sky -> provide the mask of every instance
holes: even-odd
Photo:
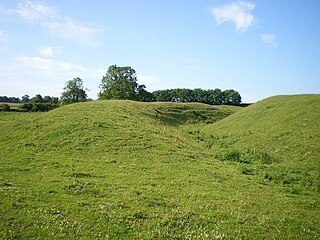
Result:
[[[240,93],[244,102],[255,102],[274,95],[320,93],[320,0],[258,0],[248,1],[226,0],[114,0],[0,0],[0,96],[20,97],[26,94],[32,97],[38,94],[60,97],[67,81],[77,77],[83,79],[84,85],[90,98],[97,99],[100,81],[110,65],[129,66],[136,70],[139,84],[145,84],[148,91],[177,88],[234,89]]]

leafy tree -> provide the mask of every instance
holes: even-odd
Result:
[[[217,88],[218,89],[211,90],[207,90],[207,98],[208,96],[207,102],[208,104],[217,105],[223,104],[223,94],[221,90]]]
[[[46,103],[51,103],[52,101],[52,97],[48,96],[46,96],[43,98],[45,104]]]
[[[156,99],[156,101],[163,102],[170,102],[174,101],[173,91],[171,90],[156,90],[158,91],[154,91],[153,94]]]
[[[226,89],[223,93],[223,96],[224,104],[228,104],[239,105],[241,102],[241,98],[240,94],[236,91],[231,89],[227,90]]]
[[[81,78],[77,77],[72,80],[67,81],[65,87],[63,88],[64,92],[63,91],[60,99],[63,104],[68,104],[78,102],[82,102],[86,101],[87,97],[86,91],[84,89],[83,85],[83,81]]]
[[[151,102],[155,101],[155,98],[152,93],[149,92],[145,90],[145,85],[140,85],[138,86],[137,95],[137,99],[138,101],[147,102]]]
[[[25,94],[25,95],[21,97],[21,101],[24,103],[26,103],[30,101],[29,97],[31,97],[29,95]]]
[[[174,101],[179,102],[192,102],[193,100],[194,99],[192,90],[188,89],[184,89],[186,88],[182,89],[175,89],[174,88],[173,93],[175,97],[174,96]]]
[[[52,97],[51,99],[51,103],[54,104],[58,104],[59,102],[59,98],[57,97]]]
[[[15,103],[20,103],[21,100],[19,98],[15,97],[0,96],[0,102]]]
[[[198,88],[193,90],[189,89],[176,89],[162,90],[154,91],[153,94],[156,101],[167,102],[197,102],[215,105],[227,104],[238,105],[241,103],[241,96],[237,91],[233,90],[226,90],[222,92],[220,89],[208,90],[203,90]]]
[[[125,99],[142,101],[147,102],[151,102],[156,100],[153,94],[145,90],[146,86],[144,85],[139,85],[137,82],[137,78],[136,71],[132,68],[128,66],[124,67],[118,67],[117,65],[113,65],[109,67],[107,72],[105,76],[103,76],[100,86],[101,91],[98,95],[100,99]]]
[[[43,103],[44,101],[43,97],[39,94],[38,94],[30,100],[30,102],[35,103]]]
[[[195,102],[199,102],[204,103],[205,101],[205,97],[206,91],[202,89],[198,88],[196,89],[194,89],[193,92],[193,101]]]
[[[6,96],[0,96],[0,102],[9,102],[9,98]]]
[[[118,67],[117,65],[113,65],[109,67],[107,72],[105,76],[103,76],[100,86],[101,90],[99,94],[99,99],[124,99],[137,100],[137,92],[139,88],[137,81],[136,71],[132,68],[128,66],[126,67]]]

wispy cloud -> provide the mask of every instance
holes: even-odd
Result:
[[[59,37],[73,40],[79,42],[86,42],[90,41],[94,38],[96,34],[103,32],[102,28],[97,28],[81,24],[73,20],[69,19],[62,19],[59,21],[57,21],[45,23],[43,25],[48,33]]]
[[[12,14],[17,15],[28,21],[44,19],[45,18],[54,18],[58,16],[56,10],[53,8],[43,4],[29,0],[23,2],[18,4],[16,9],[12,10],[9,10],[9,13]]]
[[[45,32],[53,36],[79,42],[85,43],[89,42],[93,40],[97,34],[103,32],[103,29],[91,26],[87,24],[80,23],[77,21],[67,16],[60,15],[58,11],[53,7],[37,2],[31,0],[27,0],[17,5],[16,9],[8,10],[9,14],[17,16],[23,19],[28,22],[37,23],[41,25],[44,28]]]
[[[52,57],[57,54],[61,54],[62,53],[62,49],[59,47],[54,47],[46,46],[48,47],[43,47],[38,50],[38,54],[39,52],[40,56],[45,57],[47,58]]]
[[[277,39],[276,35],[273,33],[264,33],[266,34],[261,34],[261,36],[260,36],[263,43],[270,47],[275,48],[278,46],[276,39]]]
[[[50,59],[41,57],[34,57],[22,56],[17,59],[21,66],[21,70],[23,70],[30,75],[36,74],[42,76],[46,79],[55,79],[56,77],[60,77],[68,75],[73,77],[78,76],[87,76],[91,75],[96,76],[98,75],[100,79],[104,72],[104,70],[100,69],[84,67],[80,65]]]
[[[50,47],[47,47],[39,49],[39,51],[38,51],[41,56],[46,57],[52,57],[53,55],[53,49]]]
[[[238,1],[240,2],[235,2],[219,7],[215,7],[211,9],[213,15],[214,15],[217,25],[224,24],[222,23],[229,22],[233,22],[235,25],[237,31],[245,31],[251,26],[252,26],[254,20],[254,16],[250,12],[255,9],[255,4],[250,2],[246,2]]]
[[[79,77],[84,79],[86,87],[92,90],[88,93],[91,98],[96,98],[98,90],[98,84],[102,77],[105,73],[107,69],[103,69],[91,67],[85,67],[79,64],[77,64],[40,57],[20,56],[10,61],[0,62],[0,85],[4,87],[0,89],[0,93],[10,95],[12,90],[12,95],[20,94],[21,96],[26,93],[33,95],[40,93],[50,94],[56,96],[60,95],[65,82],[75,77]],[[6,87],[14,84],[18,87],[13,90],[10,88],[6,88]],[[29,84],[31,80],[33,84]]]

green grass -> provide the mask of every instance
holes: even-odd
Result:
[[[271,98],[246,108],[227,106],[210,106],[202,104],[162,103],[142,103],[127,101],[97,101],[70,105],[45,113],[0,113],[0,162],[0,239],[201,239],[319,239],[319,118],[319,95]],[[304,142],[296,138],[303,136]]]

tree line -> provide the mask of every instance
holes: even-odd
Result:
[[[227,104],[238,105],[241,103],[241,95],[236,91],[231,89],[223,91],[219,89],[210,90],[196,89],[184,89],[176,88],[178,89],[160,90],[150,93],[145,90],[145,85],[139,85],[137,82],[137,78],[135,70],[130,67],[120,67],[113,65],[108,68],[107,74],[103,76],[100,88],[99,99],[126,99],[150,102],[154,101],[165,102],[197,102],[215,105]]]
[[[25,94],[25,95],[21,97],[21,99],[18,97],[14,97],[0,96],[0,102],[13,103],[26,103],[30,102],[35,103],[48,103],[57,104],[59,103],[59,99],[58,97],[54,97],[48,96],[42,97],[41,94],[37,94],[37,95],[31,98],[30,97],[29,95]]]
[[[98,97],[100,100],[113,99],[123,99],[147,102],[197,102],[215,105],[227,104],[232,105],[241,105],[241,97],[239,92],[231,89],[223,91],[219,89],[205,90],[199,88],[197,89],[176,88],[176,89],[159,90],[152,92],[148,92],[145,85],[139,85],[136,72],[134,69],[128,66],[120,67],[116,65],[112,65],[108,69],[106,74],[102,77]],[[60,105],[87,101],[89,100],[81,78],[77,77],[67,81],[60,98],[55,97],[45,96],[44,98],[39,94],[30,99],[29,95],[24,95],[21,99],[13,97],[0,96],[0,102],[19,103],[23,103],[21,109],[25,111],[43,111],[50,110]]]
[[[224,104],[229,105],[239,105],[241,102],[241,98],[240,94],[236,91],[231,89],[223,91],[217,88],[213,90],[193,89],[188,89],[182,88],[184,89],[176,88],[178,89],[161,90],[155,91],[152,93],[156,101],[163,102],[196,102],[208,104],[213,105],[220,105]]]
[[[31,98],[30,97],[30,96],[26,94],[20,98],[16,97],[14,97],[0,96],[0,102],[3,104],[0,104],[0,111],[31,111],[35,112],[48,111],[53,109],[59,106],[59,98],[57,97],[48,96],[42,97],[41,94],[37,94],[37,95]],[[19,104],[19,105],[13,107],[5,103],[15,104]]]

